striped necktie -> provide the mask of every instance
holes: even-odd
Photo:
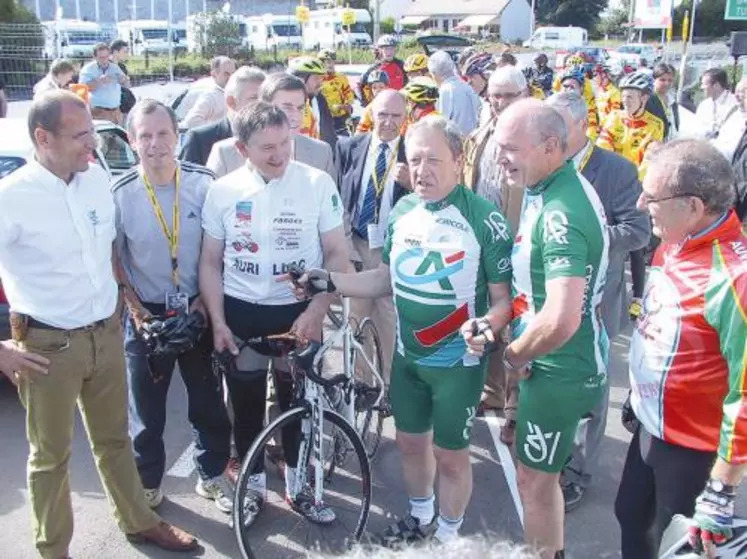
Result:
[[[368,235],[367,226],[374,221],[376,214],[376,209],[380,205],[384,187],[383,183],[385,176],[387,164],[387,157],[388,145],[383,142],[379,146],[379,151],[376,162],[374,173],[369,179],[365,196],[361,208],[359,216],[357,231],[362,238],[366,239]],[[381,187],[381,193],[376,193],[376,183]],[[376,181],[373,180],[375,175]]]

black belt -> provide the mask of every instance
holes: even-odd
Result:
[[[31,328],[46,330],[50,330],[66,332],[91,332],[104,326],[108,319],[102,319],[81,327],[68,329],[52,326],[37,320],[29,316],[28,321],[28,327]]]

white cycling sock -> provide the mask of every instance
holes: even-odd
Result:
[[[456,520],[447,518],[442,515],[439,515],[438,520],[438,526],[434,537],[441,543],[447,543],[457,538],[459,529],[463,522],[463,516]]]
[[[296,497],[293,493],[295,483],[296,479],[296,468],[291,467],[286,464],[284,473],[286,488],[286,493],[292,497]]]
[[[428,525],[432,522],[435,515],[435,496],[431,495],[430,497],[422,498],[409,497],[410,510],[410,514],[419,521],[420,526]]]

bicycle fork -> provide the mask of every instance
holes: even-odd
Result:
[[[299,447],[299,460],[297,465],[295,479],[292,487],[288,488],[293,500],[309,482],[309,464],[313,467],[314,504],[319,504],[323,503],[323,480],[324,476],[322,459],[323,443],[323,409],[322,394],[320,386],[306,379],[304,388],[305,400],[309,404],[310,416],[302,421],[301,430],[301,441]]]

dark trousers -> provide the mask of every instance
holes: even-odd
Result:
[[[668,443],[651,435],[640,426],[630,444],[615,504],[615,513],[621,528],[622,552],[623,559],[656,559],[663,534],[674,515],[680,514],[690,517],[694,513],[695,501],[704,488],[716,457],[716,453],[698,451]]]
[[[642,299],[644,291],[646,275],[646,249],[641,249],[630,253],[630,262],[632,282],[633,292],[633,297]]]
[[[229,456],[231,427],[222,397],[221,385],[212,370],[211,337],[207,332],[197,347],[179,356],[158,357],[148,356],[146,347],[137,334],[129,315],[125,320],[125,352],[129,390],[129,432],[132,439],[136,462],[143,485],[146,489],[152,489],[160,486],[165,471],[165,453],[163,434],[166,421],[166,400],[175,365],[178,363],[188,398],[188,418],[192,428],[195,446],[194,459],[199,475],[204,479],[216,477],[224,472]],[[153,313],[164,312],[162,308],[148,309]]]

